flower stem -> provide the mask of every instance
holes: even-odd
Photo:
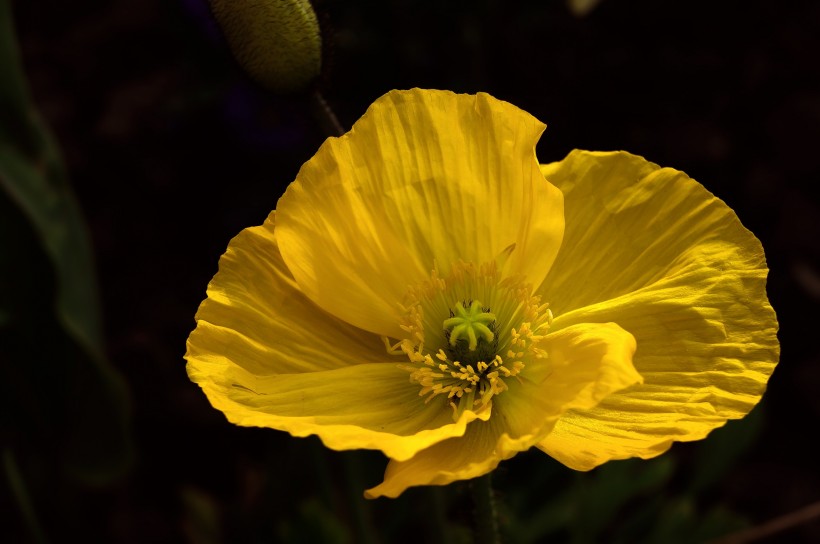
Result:
[[[492,487],[491,476],[492,472],[471,481],[471,487],[475,509],[474,514],[475,520],[476,544],[500,544],[500,539],[494,493]]]
[[[317,116],[319,121],[326,133],[330,136],[342,136],[346,132],[332,109],[318,89],[312,93],[314,111]]]

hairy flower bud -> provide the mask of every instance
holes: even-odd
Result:
[[[249,75],[271,91],[285,93],[303,90],[319,75],[321,67],[321,35],[316,15],[308,0],[211,0],[211,8],[221,28],[236,59]]]

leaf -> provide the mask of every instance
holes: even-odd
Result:
[[[218,544],[221,540],[222,529],[220,508],[216,500],[210,494],[191,486],[185,486],[179,492],[183,510],[182,528],[189,542],[193,544]]]
[[[3,68],[0,87],[0,235],[4,255],[0,259],[0,322],[3,344],[3,380],[11,395],[2,402],[8,411],[2,423],[15,427],[18,437],[34,433],[63,432],[61,459],[68,473],[88,483],[106,483],[124,472],[132,459],[125,382],[104,357],[99,298],[88,232],[68,182],[58,148],[31,100],[20,61],[13,25],[9,0],[0,0],[0,64]],[[25,424],[36,426],[26,430]]]
[[[293,519],[281,520],[277,531],[280,542],[291,544],[308,544],[316,542],[321,542],[331,544],[347,544],[352,541],[350,530],[340,522],[336,514],[332,512],[316,498],[311,498],[303,501],[299,509],[299,515]]]
[[[706,542],[723,535],[742,529],[748,525],[742,517],[719,506],[705,511],[699,510],[691,497],[675,497],[647,505],[642,525],[636,525],[622,532],[616,542],[640,542],[648,544],[684,544]]]
[[[99,303],[88,235],[77,205],[69,187],[59,154],[50,134],[42,122],[25,90],[24,77],[15,43],[8,0],[0,0],[0,66],[6,67],[0,90],[0,126],[19,130],[0,129],[0,186],[25,213],[40,236],[43,244],[56,269],[60,286],[57,303],[58,314],[78,340],[98,360],[102,358],[101,325],[99,315]]]
[[[669,455],[645,461],[637,459],[609,462],[590,474],[579,474],[576,490],[577,510],[574,517],[574,526],[572,532],[576,542],[598,542],[602,534],[631,501],[640,498],[646,499],[653,492],[660,490],[671,477],[675,469],[675,459]]]
[[[712,432],[707,439],[700,444],[695,458],[694,473],[689,481],[689,492],[694,495],[702,492],[723,479],[744,452],[748,450],[761,433],[763,422],[763,408],[759,405],[754,409],[743,419],[730,421],[723,427]]]
[[[7,483],[20,511],[21,517],[28,530],[32,541],[41,544],[45,544],[47,540],[31,502],[27,487],[17,463],[13,452],[9,449],[2,450],[2,463]]]

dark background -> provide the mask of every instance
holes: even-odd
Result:
[[[537,150],[542,163],[561,159],[570,149],[626,150],[686,172],[731,206],[762,242],[770,265],[769,297],[780,319],[782,356],[762,405],[746,420],[699,444],[679,444],[657,461],[620,463],[581,477],[534,450],[504,463],[494,478],[502,505],[502,525],[509,541],[697,541],[753,526],[820,500],[820,474],[815,446],[820,408],[818,329],[820,306],[820,205],[812,193],[820,175],[816,152],[820,137],[820,1],[605,0],[584,18],[575,16],[559,1],[404,1],[324,0],[316,4],[329,46],[321,88],[343,124],[348,128],[374,99],[393,88],[423,87],[488,93],[517,105],[548,124]],[[362,501],[361,490],[378,483],[385,463],[379,455],[325,451],[315,439],[296,439],[276,431],[233,427],[186,377],[183,355],[195,312],[227,242],[243,228],[262,223],[284,189],[325,138],[307,98],[272,96],[246,79],[229,54],[203,0],[30,0],[13,2],[22,57],[35,102],[58,139],[93,242],[101,292],[108,359],[128,383],[134,458],[129,471],[105,485],[80,484],[66,478],[29,478],[29,491],[39,526],[49,541],[130,542],[347,542],[466,539],[470,513],[465,487],[411,490],[398,500]],[[16,501],[0,483],[0,541],[25,543],[30,537]],[[820,541],[818,519],[761,541]]]

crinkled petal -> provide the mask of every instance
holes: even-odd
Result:
[[[366,492],[367,497],[396,497],[408,487],[422,485],[444,485],[453,481],[473,478],[493,470],[499,462],[533,446],[551,429],[562,413],[569,409],[592,407],[609,394],[642,381],[630,362],[636,346],[633,337],[614,323],[577,325],[546,336],[542,344],[549,356],[521,373],[520,380],[508,379],[510,389],[493,399],[493,413],[489,421],[470,423],[464,436],[440,442],[405,461],[391,460],[386,471],[384,483]]]
[[[496,408],[500,410],[515,435],[534,434],[537,427],[541,433],[566,410],[592,408],[612,393],[642,382],[642,378],[633,365],[632,360],[636,345],[633,336],[615,323],[582,323],[547,334],[538,346],[546,351],[547,358],[528,363],[517,379],[506,379],[510,389],[494,399]]]
[[[208,286],[206,299],[201,305],[196,315],[197,326],[188,339],[187,357],[189,373],[196,369],[197,375],[205,376],[235,365],[257,375],[281,374],[323,370],[369,362],[386,361],[385,347],[379,337],[356,328],[330,315],[314,304],[302,293],[282,260],[274,231],[274,213],[263,225],[245,229],[231,241],[226,252],[220,259],[218,272]]]
[[[377,100],[346,136],[328,139],[312,159],[306,163],[277,205],[278,236],[283,258],[303,292],[330,313],[362,329],[396,338],[404,336],[398,324],[399,305],[410,287],[427,278],[435,265],[445,272],[458,260],[482,263],[496,259],[513,246],[503,272],[524,274],[534,286],[541,283],[557,253],[563,232],[562,197],[558,190],[544,180],[533,150],[544,125],[522,110],[482,93],[475,96],[417,89],[409,91],[393,91]]]
[[[219,271],[208,287],[208,297],[197,312],[197,326],[190,336],[186,355],[189,378],[200,385],[214,407],[224,412],[230,421],[240,425],[276,428],[300,437],[316,433],[332,449],[374,448],[396,458],[406,458],[439,440],[463,434],[466,424],[478,416],[470,411],[454,424],[451,410],[442,399],[425,404],[419,397],[419,385],[410,383],[407,372],[390,363],[382,340],[326,313],[302,294],[278,253],[273,214],[263,226],[246,229],[231,241],[219,264]],[[479,417],[490,417],[488,410]]]
[[[448,439],[418,453],[407,461],[392,460],[388,463],[383,482],[377,486],[365,491],[365,498],[397,497],[409,487],[425,485],[445,485],[454,481],[474,478],[492,471],[501,461],[531,447],[534,442],[533,437],[526,436],[513,439],[508,435],[501,419],[495,410],[492,418],[486,421],[478,421],[469,425],[463,437]]]
[[[571,468],[587,470],[612,459],[655,456],[668,449],[673,441],[698,440],[729,419],[744,417],[760,399],[779,356],[776,317],[766,297],[766,262],[760,242],[744,228],[730,208],[681,172],[656,166],[628,153],[574,152],[559,163],[543,166],[544,173],[565,193],[567,225],[564,247],[541,290],[558,316],[552,324],[553,331],[580,323],[615,322],[636,338],[637,348],[633,361],[645,382],[609,396],[592,409],[569,411],[538,446]]]
[[[420,399],[418,386],[409,382],[407,372],[390,363],[370,363],[326,371],[268,376],[255,376],[235,366],[226,369],[222,374],[202,380],[195,372],[191,378],[198,382],[214,407],[222,411],[232,423],[245,426],[268,427],[286,431],[297,438],[317,434],[327,447],[338,450],[359,449],[378,449],[389,457],[402,460],[410,458],[419,451],[447,438],[463,435],[468,423],[478,418],[489,419],[491,410],[484,410],[480,415],[468,410],[455,423],[446,398],[435,398],[427,403]]]

